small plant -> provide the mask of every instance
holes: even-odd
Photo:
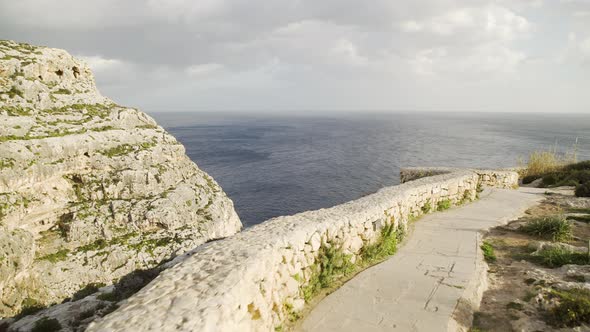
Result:
[[[471,201],[471,194],[469,190],[465,190],[465,191],[461,200],[459,203],[461,205]]]
[[[381,233],[379,240],[372,244],[364,246],[361,250],[361,257],[364,263],[373,263],[381,260],[396,253],[398,240],[398,235],[394,228],[394,224],[389,224],[382,228]]]
[[[482,245],[480,247],[482,250],[484,257],[484,258],[488,263],[495,262],[497,258],[495,254],[493,246],[488,242],[484,241]]]
[[[439,211],[443,211],[449,209],[451,206],[451,200],[449,199],[444,199],[446,200],[439,201],[437,204],[437,210]]]
[[[350,256],[345,254],[340,246],[332,245],[329,247],[323,244],[320,248],[315,264],[311,267],[313,272],[308,285],[302,289],[304,298],[307,302],[316,295],[320,290],[331,286],[334,281],[347,275],[353,271],[354,266],[350,261]]]
[[[56,91],[52,93],[57,94],[67,94],[67,95],[71,94],[71,91],[67,89],[63,88],[61,88]]]
[[[58,251],[57,252],[40,257],[38,260],[45,260],[54,263],[65,260],[70,252],[68,249],[62,249]]]
[[[72,300],[73,301],[77,301],[88,296],[97,292],[98,292],[99,288],[103,287],[106,285],[103,283],[90,283],[83,288],[81,289],[73,295]]]
[[[561,266],[569,264],[581,265],[585,265],[590,263],[587,253],[583,253],[575,252],[565,248],[561,247],[555,247],[541,250],[538,254],[530,257],[532,261],[551,268],[561,267]]]
[[[572,289],[568,290],[551,290],[551,296],[558,299],[559,304],[555,307],[549,310],[548,315],[548,319],[551,324],[561,327],[573,327],[581,325],[583,323],[590,323],[590,291],[586,289]]]
[[[432,209],[431,202],[429,198],[424,205],[423,205],[421,209],[424,214],[429,213]]]
[[[558,242],[566,241],[570,239],[572,235],[572,230],[571,223],[562,215],[554,215],[552,216],[542,217],[531,220],[526,224],[520,227],[521,231],[530,235]]]
[[[483,192],[483,186],[481,182],[478,182],[476,189],[476,193],[478,193],[478,194],[482,192]]]
[[[590,197],[590,181],[588,181],[584,183],[577,186],[575,190],[575,195],[578,197]]]
[[[36,300],[31,298],[27,298],[22,302],[21,306],[22,308],[21,310],[15,317],[17,320],[21,318],[26,316],[31,315],[45,309],[45,306],[44,306]]]
[[[52,319],[45,317],[44,317],[37,321],[36,321],[34,326],[31,331],[32,332],[51,332],[58,331],[62,329],[61,325],[57,319]]]

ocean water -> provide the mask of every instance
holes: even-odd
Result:
[[[571,149],[578,137],[578,159],[590,159],[590,115],[501,114],[441,113],[400,113],[384,115],[366,114],[340,114],[328,116],[286,116],[157,112],[151,114],[184,145],[190,158],[217,180],[232,200],[245,226],[256,224],[273,217],[336,205],[376,191],[382,187],[399,184],[399,168],[407,166],[441,166],[508,167],[517,165],[517,160],[534,150],[555,148],[562,152]]]

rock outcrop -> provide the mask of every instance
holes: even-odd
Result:
[[[119,106],[98,92],[91,72],[87,66],[62,50],[34,46],[0,40],[0,317],[12,316],[29,307],[44,306],[59,302],[84,289],[110,284],[136,270],[147,269],[210,240],[234,234],[242,228],[231,201],[214,180],[189,160],[182,145],[147,115],[135,109]]]

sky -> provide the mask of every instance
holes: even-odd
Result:
[[[138,107],[147,111],[265,111],[278,113],[356,111],[450,111],[590,113],[590,0],[410,0],[66,0],[0,0],[0,38],[65,49],[87,62],[94,72],[100,91],[120,104]]]

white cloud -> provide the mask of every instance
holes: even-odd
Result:
[[[123,66],[123,61],[116,59],[108,59],[101,56],[96,55],[92,56],[85,56],[79,55],[75,57],[80,59],[86,63],[94,73],[99,73],[104,71],[116,69],[118,67]]]
[[[421,21],[411,20],[402,22],[401,27],[404,32],[426,32],[441,36],[454,37],[458,34],[471,35],[472,39],[487,39],[509,41],[525,36],[531,31],[531,25],[527,19],[506,8],[492,5],[490,6],[471,8],[461,8],[453,9],[436,16]]]
[[[186,72],[189,76],[193,77],[197,77],[206,76],[219,71],[223,69],[224,67],[223,65],[215,63],[209,63],[205,64],[202,64],[192,65],[186,68]]]
[[[483,84],[479,95],[491,97],[486,103],[495,103],[493,91],[504,88],[513,91],[510,85],[525,75],[534,58],[537,70],[530,81],[535,86],[537,75],[554,78],[557,71],[570,72],[581,63],[590,63],[590,42],[588,37],[590,4],[587,0],[550,1],[530,0],[416,0],[410,1],[372,0],[370,5],[361,0],[124,0],[59,0],[0,0],[0,27],[3,37],[68,49],[73,53],[89,55],[84,58],[95,72],[99,85],[106,88],[105,95],[117,94],[121,99],[135,95],[140,106],[157,103],[156,99],[174,95],[173,102],[191,105],[207,99],[207,107],[214,107],[216,101],[228,107],[229,102],[241,108],[242,102],[216,90],[231,89],[234,96],[248,95],[252,105],[264,104],[269,91],[275,94],[276,108],[284,101],[341,107],[342,91],[354,91],[359,104],[380,100],[384,107],[395,108],[403,98],[403,105],[432,103],[431,107],[440,106],[429,98],[423,87],[438,91],[453,91],[460,96],[465,84]],[[390,85],[406,91],[400,99],[392,97]],[[494,89],[481,82],[488,78],[504,82]],[[533,102],[542,99],[537,91],[529,96]],[[553,66],[558,54],[563,55],[561,65]],[[578,37],[568,41],[566,34],[570,31]],[[586,74],[580,81],[590,85]],[[380,98],[375,97],[375,91],[382,91]],[[410,85],[418,91],[408,91]],[[411,101],[410,95],[420,96]]]

